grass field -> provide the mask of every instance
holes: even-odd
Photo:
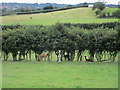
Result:
[[[118,88],[118,56],[116,61],[114,62],[93,62],[95,63],[85,62],[85,61],[84,57],[82,59],[84,60],[81,62],[74,61],[72,62],[62,62],[60,63],[56,62],[56,57],[54,53],[53,55],[53,59],[52,61],[44,62],[36,62],[32,53],[32,60],[31,62],[29,61],[13,62],[10,54],[9,59],[6,63],[4,60],[1,66],[3,71],[2,74],[2,87],[5,88]],[[39,24],[46,25],[51,25],[57,23],[55,22],[72,23],[98,23],[109,22],[118,21],[118,19],[112,18],[108,18],[104,19],[96,18],[94,11],[93,12],[91,8],[79,8],[75,9],[60,11],[50,13],[40,14],[21,15],[7,16],[2,16],[3,24],[13,24],[32,25],[41,25]],[[87,51],[83,53],[83,56],[87,55],[88,57],[88,55]],[[32,19],[29,18],[32,17]]]
[[[51,25],[57,23],[55,22],[70,23],[98,23],[109,22],[118,21],[118,19],[112,18],[103,18],[105,19],[96,18],[96,16],[94,12],[91,8],[76,8],[78,9],[73,9],[60,11],[49,13],[36,14],[22,15],[5,16],[2,17],[3,22],[1,23],[6,24],[15,24],[30,25],[41,25],[39,24],[46,25]],[[32,17],[32,19],[29,18]]]
[[[113,63],[112,62],[106,63],[97,63],[99,62],[94,63],[84,62],[64,62],[60,63],[56,62],[3,62],[3,83],[3,88],[117,88],[118,86],[118,64],[117,62]]]
[[[106,12],[110,12],[111,15],[114,11],[118,10],[118,8],[117,8],[106,8],[105,10]]]
[[[2,86],[4,88],[117,88],[118,86],[118,57],[117,57],[115,62],[93,62],[95,63],[86,62],[84,61],[84,57],[82,62],[72,61],[74,62],[65,62],[65,61],[61,63],[56,62],[56,57],[53,53],[53,59],[55,60],[45,62],[42,61],[38,62],[33,59],[35,59],[33,53],[32,56],[32,62],[28,61],[14,62],[10,60],[11,58],[9,55],[9,61],[5,62],[4,60],[2,65],[3,71],[2,76],[3,74],[2,81],[3,81]],[[88,55],[87,51],[82,55]]]

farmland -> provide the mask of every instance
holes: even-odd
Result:
[[[106,12],[110,12],[111,14],[115,11],[119,9],[117,8],[106,8],[105,10]]]
[[[113,62],[105,63],[106,62],[101,63],[95,62],[97,63],[78,62],[64,62],[60,63],[54,62],[38,62],[32,61],[34,62],[3,62],[3,88],[43,88],[117,88],[118,86],[117,81],[118,83],[118,67],[117,62],[111,63]]]
[[[118,65],[119,57],[118,59],[120,48],[119,49],[120,41],[120,29],[116,28],[116,24],[117,18],[96,18],[95,12],[90,8],[78,8],[74,9],[59,11],[48,13],[36,14],[22,15],[2,16],[3,25],[11,25],[9,26],[4,26],[4,30],[2,32],[2,62],[3,60],[2,67],[2,71],[3,69],[2,76],[3,74],[2,81],[2,87],[5,88],[118,88]],[[42,61],[44,57],[39,58],[43,53],[49,56],[48,61]],[[80,24],[77,26],[73,24],[78,23],[84,24],[81,29]],[[115,10],[110,9],[106,8],[107,11],[111,12]],[[72,23],[67,26],[63,23]],[[68,55],[66,61],[65,59],[65,55]],[[94,62],[87,62],[87,60],[91,60]],[[21,24],[16,28],[17,24]],[[37,26],[30,26],[32,25],[39,25]],[[21,26],[23,25],[29,25],[27,26]],[[86,55],[88,59],[85,58]],[[60,60],[60,62],[56,62]],[[39,26],[44,25],[46,26]],[[98,24],[101,23],[101,25]]]
[[[1,19],[3,20],[3,25],[7,24],[12,25],[10,24],[15,24],[30,25],[51,25],[57,23],[55,22],[68,23],[96,23],[111,22],[118,21],[118,19],[116,18],[106,18],[102,19],[100,18],[96,18],[96,16],[94,12],[91,8],[76,8],[78,9],[73,9],[60,11],[49,13],[36,14],[22,15],[5,16]],[[32,19],[29,18],[32,17]]]

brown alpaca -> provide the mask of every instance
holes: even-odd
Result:
[[[86,61],[89,62],[93,62],[93,60],[91,59],[87,59],[85,55],[85,57]]]
[[[46,62],[46,57],[49,55],[45,54],[41,54],[38,56],[40,57],[38,58],[43,60],[43,58],[44,58]]]

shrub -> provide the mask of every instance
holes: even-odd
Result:
[[[101,11],[100,9],[96,10],[95,13],[96,15],[100,15]]]
[[[118,11],[114,11],[112,14],[113,17],[120,18],[120,10],[116,10]]]
[[[53,9],[53,6],[50,5],[48,6],[43,7],[44,10],[51,9]]]
[[[100,14],[100,18],[102,18],[106,17],[106,12],[101,12]]]
[[[107,12],[107,17],[110,17],[110,12]]]

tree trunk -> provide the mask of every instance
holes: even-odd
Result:
[[[22,53],[20,51],[19,56],[19,62],[21,59]]]
[[[71,51],[73,52],[70,52],[70,61],[73,61],[75,56],[75,51]]]
[[[13,61],[17,61],[17,53],[13,53],[12,55],[13,59]]]
[[[92,59],[93,61],[94,57],[94,51],[92,50],[90,50],[90,59]]]
[[[28,51],[25,52],[26,59],[28,62]]]
[[[4,61],[7,61],[8,59],[8,53],[4,53]]]
[[[57,51],[55,51],[55,53],[57,56],[57,62],[59,58],[59,56],[58,58],[59,52]]]
[[[50,54],[50,57],[51,55],[50,60],[52,60],[52,51]]]
[[[31,49],[29,52],[29,58],[31,62]]]
[[[36,51],[35,53],[35,57],[36,61],[40,61],[40,59],[38,57]]]
[[[79,51],[77,55],[77,61],[82,61],[82,54],[81,56],[82,52]]]
[[[50,50],[47,55],[48,55],[48,56],[47,60],[50,61]]]

